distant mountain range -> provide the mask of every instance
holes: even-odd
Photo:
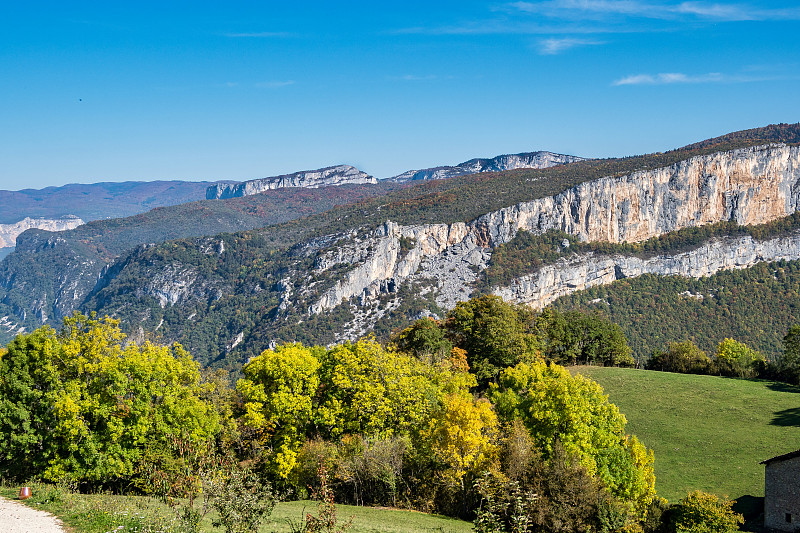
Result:
[[[222,181],[218,182],[168,181],[80,184],[15,191],[0,190],[0,259],[11,253],[18,235],[28,229],[41,229],[51,231],[71,229],[82,223],[97,220],[128,217],[159,207],[178,205],[204,199],[224,199],[248,196],[283,188],[314,188],[350,185],[376,185],[377,179],[350,165],[338,165],[319,169],[239,182]],[[401,183],[406,181],[449,178],[466,174],[522,168],[542,168],[582,160],[582,158],[545,152],[532,152],[522,154],[504,155],[489,159],[474,159],[456,166],[445,166],[407,172],[384,181]],[[244,224],[241,229],[251,228],[251,224]]]
[[[206,199],[223,199],[247,196],[281,188],[316,188],[329,186],[371,184],[376,184],[377,180],[371,176],[350,165],[338,165],[315,170],[305,171],[236,183],[213,185],[207,188]]]
[[[410,170],[389,179],[396,182],[413,181],[450,178],[470,174],[503,171],[515,169],[541,169],[586,160],[586,158],[543,151],[502,155],[490,159],[480,158],[472,159],[454,166],[442,166],[417,170]]]
[[[85,221],[124,217],[144,212],[157,207],[176,205],[205,198],[205,191],[212,182],[176,181],[150,181],[105,182],[89,184],[70,184],[59,187],[49,187],[42,189],[26,189],[14,191],[0,190],[0,224],[14,224],[27,217],[33,219],[58,219],[68,215],[76,216]]]
[[[276,342],[297,340],[322,344],[356,338],[370,330],[381,336],[419,316],[443,315],[455,302],[486,291],[540,306],[580,288],[624,281],[643,274],[709,275],[720,268],[744,268],[761,259],[795,261],[799,249],[794,224],[748,241],[742,234],[692,234],[701,225],[733,220],[742,225],[779,222],[800,207],[800,125],[782,125],[736,133],[667,152],[613,159],[588,160],[542,169],[529,168],[458,176],[444,180],[381,181],[377,183],[314,188],[282,188],[232,199],[208,200],[157,209],[129,218],[95,221],[61,233],[30,229],[19,237],[17,250],[0,263],[0,341],[43,324],[56,325],[75,309],[120,318],[124,330],[137,340],[180,341],[203,363],[234,366]],[[488,282],[487,269],[497,272],[496,251],[515,245],[509,277],[500,283]],[[659,258],[636,257],[634,244],[661,234],[667,241]],[[669,239],[683,231],[693,235],[692,248],[680,248],[686,238]],[[578,243],[599,243],[597,248],[584,249]]]
[[[313,188],[353,184],[376,184],[379,180],[350,165],[338,165],[315,170],[309,170],[283,175],[252,180],[236,183],[218,184],[209,186],[206,192],[206,199],[223,199],[258,194],[267,190],[288,187],[298,187]],[[452,166],[441,166],[407,171],[384,180],[398,183],[413,181],[453,178],[459,176],[488,172],[495,172],[516,169],[540,169],[585,160],[585,158],[542,151],[516,154],[502,155],[492,158],[477,158]]]
[[[309,170],[240,182],[224,180],[214,182],[200,181],[150,181],[104,182],[89,184],[72,184],[41,189],[0,190],[0,225],[14,225],[25,219],[53,221],[69,216],[77,217],[87,222],[95,220],[125,217],[142,213],[154,208],[181,204],[204,199],[221,199],[246,196],[280,188],[315,188],[338,185],[375,184],[381,181],[350,165],[338,165],[316,170]],[[442,179],[468,174],[522,168],[544,168],[560,164],[584,160],[579,157],[542,151],[500,156],[489,159],[473,159],[455,166],[444,166],[408,171],[387,180],[395,182],[429,179]],[[50,223],[45,221],[41,227],[45,229]]]

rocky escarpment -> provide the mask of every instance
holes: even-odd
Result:
[[[15,247],[17,237],[23,232],[29,229],[41,229],[53,232],[68,230],[75,228],[85,223],[79,217],[72,215],[56,218],[58,219],[36,218],[26,217],[18,222],[11,224],[0,224],[0,248]]]
[[[314,188],[352,184],[373,184],[378,183],[376,179],[354,167],[347,165],[338,165],[315,170],[306,171],[230,184],[219,184],[208,187],[206,194],[206,199],[222,199],[247,196],[274,189],[292,187]]]
[[[509,286],[495,288],[493,293],[509,301],[528,304],[539,310],[558,298],[576,291],[611,283],[619,279],[637,277],[645,274],[666,275],[677,275],[696,278],[709,276],[721,271],[751,267],[760,262],[800,259],[800,231],[787,236],[761,241],[749,237],[714,239],[692,250],[672,255],[661,255],[645,259],[621,255],[600,255],[590,254],[578,255],[541,268],[536,272],[514,280]]]
[[[541,233],[551,229],[558,229],[577,236],[583,241],[636,242],[686,227],[697,226],[724,220],[735,220],[740,226],[764,223],[790,214],[797,210],[800,199],[800,146],[767,145],[695,157],[664,168],[638,172],[619,177],[609,177],[582,183],[557,195],[512,206],[480,217],[474,224],[486,246],[507,242],[521,229]]]
[[[485,215],[468,224],[404,226],[389,223],[378,229],[369,240],[339,249],[338,261],[350,263],[354,267],[308,309],[310,313],[318,313],[354,298],[359,299],[358,322],[348,330],[357,333],[364,330],[377,314],[384,312],[377,303],[379,296],[393,293],[403,283],[416,284],[421,290],[434,291],[437,305],[446,309],[471,295],[470,285],[487,265],[493,248],[509,241],[522,229],[536,233],[557,229],[576,235],[583,241],[636,242],[683,228],[732,219],[743,225],[764,223],[796,212],[800,195],[800,148],[783,145],[769,145],[695,157],[666,168],[585,182],[554,196],[523,203]],[[592,272],[597,272],[597,283],[609,282],[617,278],[601,272],[628,272],[677,269],[630,258],[627,263],[621,258],[605,258],[601,266],[585,267],[587,281],[577,283],[551,275],[552,287],[540,290],[537,298],[505,292],[511,298],[532,303],[552,301],[556,296],[591,283]],[[743,264],[751,264],[759,258],[789,258],[779,242],[769,245],[778,250],[774,252],[755,246]],[[719,257],[736,256],[735,248],[742,243],[722,240],[712,245]],[[670,264],[691,264],[691,255],[678,259],[663,259]],[[529,291],[547,284],[545,275],[541,282],[528,281]],[[403,242],[414,242],[405,254],[400,254]],[[728,268],[730,261],[719,259],[717,268]]]
[[[540,169],[585,160],[585,158],[542,151],[505,155],[501,155],[490,159],[476,158],[454,166],[443,166],[417,170],[410,170],[388,179],[399,182],[450,178],[462,175],[518,169]]]

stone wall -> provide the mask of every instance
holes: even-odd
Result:
[[[800,457],[793,457],[788,459],[771,461],[766,465],[765,480],[765,527],[775,531],[787,531],[792,532],[800,530]]]

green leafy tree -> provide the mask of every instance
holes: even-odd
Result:
[[[0,440],[0,470],[10,478],[37,475],[53,480],[65,478],[98,484],[106,484],[131,478],[146,448],[155,445],[166,445],[171,435],[186,434],[193,442],[203,442],[215,436],[220,427],[218,413],[202,399],[198,366],[180,345],[169,347],[130,343],[123,347],[124,336],[115,321],[76,314],[67,318],[59,333],[48,326],[18,337],[8,345],[8,352],[0,361],[0,432],[8,437]]]
[[[779,370],[788,380],[796,384],[800,384],[800,325],[797,324],[790,327],[783,340],[784,347],[784,351],[779,363]]]
[[[391,341],[399,350],[421,358],[429,358],[435,361],[439,361],[448,357],[453,346],[451,342],[446,339],[444,330],[437,321],[430,318],[424,318],[419,320],[393,337]]]
[[[634,362],[631,356],[632,351],[620,327],[598,313],[584,313],[576,311],[561,313],[552,309],[546,309],[536,318],[536,326],[543,341],[545,357],[548,361],[553,361],[559,364],[601,364],[605,366],[633,366]]]
[[[440,395],[430,367],[416,358],[384,347],[372,339],[363,339],[353,343],[348,342],[334,347],[323,354],[320,368],[322,389],[319,396],[319,404],[315,412],[315,421],[320,430],[328,437],[336,438],[343,434],[363,434],[381,437],[407,434],[427,420]]]
[[[541,347],[534,329],[534,312],[526,306],[516,306],[506,303],[499,296],[488,295],[472,299],[466,302],[459,302],[449,314],[446,323],[447,332],[454,345],[467,351],[468,362],[479,383],[484,386],[496,377],[502,369],[520,362],[531,362],[541,359]]]
[[[714,360],[718,371],[723,375],[737,377],[752,377],[757,375],[759,370],[765,363],[765,359],[763,355],[750,348],[746,344],[727,338],[719,343]]]
[[[307,348],[298,343],[281,345],[272,350],[267,350],[244,366],[243,371],[245,378],[238,382],[237,387],[245,399],[245,424],[260,431],[262,443],[272,451],[270,459],[274,473],[285,480],[295,467],[297,454],[305,439],[307,428],[312,421],[313,403],[320,383],[319,372],[320,364],[317,354],[322,350]]]
[[[520,419],[530,432],[531,437],[547,460],[553,455],[557,443],[563,447],[566,453],[577,458],[590,475],[598,477],[612,494],[630,503],[638,516],[643,516],[645,508],[655,496],[652,451],[648,451],[634,438],[627,437],[625,431],[626,419],[608,399],[598,384],[579,375],[573,376],[563,367],[553,364],[535,363],[531,365],[522,363],[502,371],[498,384],[492,384],[490,396],[502,421],[509,423],[516,419]]]

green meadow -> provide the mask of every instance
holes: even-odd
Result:
[[[570,369],[598,382],[628,420],[627,432],[636,436],[655,452],[656,489],[659,495],[674,502],[693,490],[698,489],[734,499],[744,496],[762,497],[764,493],[764,468],[760,461],[800,448],[800,388],[773,382],[628,369],[580,366]]]
[[[75,494],[62,491],[52,485],[32,484],[33,497],[25,501],[29,506],[56,514],[74,533],[105,533],[121,526],[125,532],[169,531],[176,523],[174,514],[170,509],[155,498],[138,496],[123,496],[104,494]],[[351,523],[347,533],[401,533],[412,532],[467,533],[472,531],[472,522],[412,511],[343,505],[335,505],[338,524]],[[291,501],[278,503],[271,514],[261,525],[259,533],[291,533],[291,523],[297,524],[305,513],[318,514],[317,501]],[[202,533],[221,532],[224,528],[213,528],[212,521],[217,515],[212,511],[204,517],[201,527]],[[19,490],[17,486],[5,485],[0,488],[0,496],[15,500]]]

